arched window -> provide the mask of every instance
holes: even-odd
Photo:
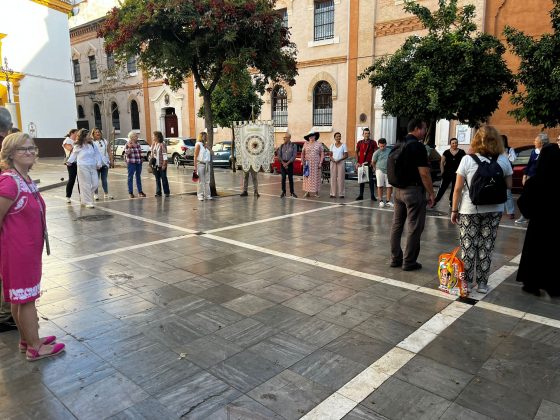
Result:
[[[332,126],[332,89],[329,83],[325,81],[320,81],[315,86],[313,92],[313,126]]]
[[[99,105],[98,104],[94,104],[94,121],[95,127],[100,129],[101,130],[103,129],[102,124],[102,119]]]
[[[77,110],[78,115],[78,119],[85,119],[85,115],[83,107],[80,105],[78,105]]]
[[[120,119],[118,107],[116,103],[112,102],[111,105],[112,124],[114,129],[120,131]]]
[[[138,105],[136,101],[132,100],[130,104],[131,122],[131,126],[133,130],[139,130],[140,128],[140,122]]]
[[[274,122],[274,127],[287,127],[288,123],[288,114],[287,97],[286,90],[281,85],[276,85],[272,92],[272,118]]]

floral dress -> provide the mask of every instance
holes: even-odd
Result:
[[[303,148],[302,165],[305,165],[306,161],[309,165],[309,176],[304,176],[303,181],[303,189],[305,192],[318,193],[321,185],[321,167],[324,156],[324,151],[323,144],[315,141],[316,142],[306,142]]]

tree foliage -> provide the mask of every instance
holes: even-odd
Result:
[[[374,86],[383,88],[382,95],[385,113],[400,116],[419,117],[432,122],[440,119],[457,120],[474,126],[487,120],[497,107],[502,95],[515,89],[513,77],[503,58],[505,49],[498,39],[488,34],[476,32],[476,25],[473,20],[475,15],[475,6],[469,5],[459,8],[456,0],[439,0],[439,8],[434,12],[412,0],[405,0],[404,10],[418,17],[429,33],[424,36],[409,36],[402,47],[392,55],[377,59],[360,77],[369,77],[369,82]]]
[[[290,40],[289,30],[283,26],[282,16],[274,8],[275,0],[123,0],[119,8],[114,8],[108,15],[98,35],[105,38],[105,49],[118,57],[137,55],[139,64],[151,77],[166,77],[172,89],[180,89],[186,77],[192,74],[204,101],[204,114],[209,146],[213,146],[213,115],[211,105],[211,95],[223,76],[237,72],[239,67],[255,69],[254,83],[262,93],[269,82],[285,81],[293,86],[297,74],[296,61],[297,47]],[[213,171],[211,177],[212,195],[216,194]]]
[[[553,0],[554,6],[550,13],[553,30],[553,34],[545,34],[537,38],[531,37],[514,28],[506,27],[504,33],[508,44],[511,49],[521,60],[516,79],[523,86],[523,90],[519,90],[511,97],[511,102],[516,108],[508,112],[518,121],[525,120],[533,125],[543,125],[548,128],[558,126],[560,122],[560,0]]]

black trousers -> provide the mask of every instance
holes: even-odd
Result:
[[[369,181],[368,180],[371,196],[371,200],[376,199],[375,194],[375,183],[373,177],[373,173],[371,165],[366,165],[368,169]],[[359,185],[360,191],[359,196],[362,198],[365,190],[365,183],[360,183]]]
[[[452,202],[456,179],[456,174],[453,173],[453,174],[446,175],[448,174],[443,174],[441,182],[435,201],[438,202],[440,201],[448,187],[451,183],[451,189],[449,197],[449,201],[451,205]]]
[[[288,177],[289,183],[290,193],[293,194],[294,192],[293,171],[293,162],[287,165],[289,166],[286,168],[282,165],[281,165],[282,187],[282,192],[286,194],[286,176]]]
[[[76,181],[77,175],[77,164],[75,163],[67,167],[68,175],[69,176],[68,181],[66,187],[66,197],[69,198],[72,196],[74,185]],[[78,192],[79,190],[79,183],[78,185]]]

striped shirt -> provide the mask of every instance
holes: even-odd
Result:
[[[128,142],[125,148],[126,162],[130,164],[141,164],[142,162],[141,150],[141,146],[137,143]]]

